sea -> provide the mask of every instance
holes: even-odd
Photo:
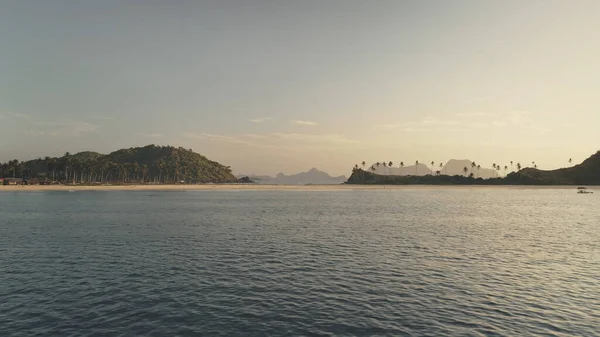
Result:
[[[600,193],[581,195],[571,188],[496,188],[492,187],[416,188],[392,189],[149,191],[82,191],[0,192],[0,336],[557,336],[600,336]]]

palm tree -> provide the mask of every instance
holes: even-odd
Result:
[[[520,171],[522,166],[520,165],[522,164],[518,163],[517,163],[516,167],[517,165],[517,170]]]
[[[493,165],[494,172],[496,172],[495,169],[496,169],[496,165],[494,162]]]
[[[362,166],[363,170],[364,170],[366,163],[365,161],[362,161],[361,165],[362,163]]]
[[[572,158],[568,158],[570,159],[568,161],[570,165],[572,162]]]
[[[371,170],[374,174],[375,170],[376,170],[374,165],[371,166]]]
[[[476,168],[477,164],[474,162],[472,162],[471,165],[471,173],[473,173],[473,169]]]
[[[466,177],[467,176],[468,168],[465,166],[463,169],[465,176]]]
[[[389,161],[388,165],[389,171],[390,176],[392,172],[391,168],[392,170],[393,162],[391,161]]]
[[[505,176],[507,175],[506,170],[507,172],[508,167],[506,165],[504,166]]]
[[[443,164],[441,161],[439,165],[440,171],[443,170],[444,165]]]
[[[386,169],[387,165],[387,164],[384,160],[383,165],[384,169],[383,170],[384,176],[386,173],[385,167]]]
[[[434,171],[434,165],[435,165],[434,161],[431,161],[430,165],[431,163],[431,170],[433,174]]]
[[[378,162],[376,164],[377,173],[379,171],[379,167],[381,164],[382,163]]]
[[[148,173],[149,170],[147,165],[145,164],[144,163],[141,167],[141,172],[142,176],[141,181],[142,185],[145,181],[145,178]]]
[[[477,165],[477,178],[479,178],[480,174],[480,170],[481,166],[479,165]]]
[[[418,175],[418,168],[419,162],[417,159],[415,162],[416,175]]]
[[[513,162],[511,159],[510,163],[511,167],[511,172],[515,171],[513,169]]]

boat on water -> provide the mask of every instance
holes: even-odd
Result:
[[[592,191],[588,191],[585,187],[578,187],[578,192],[576,193],[581,194],[593,194],[593,192]]]

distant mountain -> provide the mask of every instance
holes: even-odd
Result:
[[[326,173],[315,168],[309,169],[309,171],[291,175],[287,175],[280,173],[274,177],[263,175],[238,175],[235,177],[241,178],[245,176],[249,177],[254,182],[262,184],[278,184],[295,185],[318,184],[340,184],[346,181],[346,177],[344,176],[333,177]]]
[[[476,167],[472,167],[472,161],[468,160],[462,160],[450,159],[444,166],[441,170],[441,174],[448,175],[465,175],[464,168],[467,167],[467,175],[473,173],[474,177],[486,179],[499,177],[498,173],[495,169],[483,168],[477,169]]]
[[[432,174],[431,169],[426,165],[422,163],[419,163],[417,168],[417,165],[412,165],[401,167],[384,167],[383,165],[377,166],[376,163],[371,166],[375,168],[375,171],[367,170],[376,174],[387,175],[414,175],[421,176],[425,175]]]
[[[401,167],[384,167],[381,163],[379,167],[375,164],[371,165],[375,167],[375,171],[368,169],[365,171],[381,175],[416,176],[435,175],[438,169],[442,175],[465,175],[464,168],[466,166],[468,170],[467,175],[472,172],[475,177],[480,177],[484,179],[499,177],[499,174],[494,169],[482,168],[478,169],[476,168],[472,168],[472,161],[468,160],[461,160],[451,159],[440,169],[437,165],[432,172],[431,167],[423,163],[419,163],[418,165],[413,165]]]

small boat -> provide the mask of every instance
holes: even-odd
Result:
[[[584,190],[580,190],[576,193],[581,194],[592,194],[595,192]]]
[[[586,187],[577,187],[578,190],[586,190]]]

